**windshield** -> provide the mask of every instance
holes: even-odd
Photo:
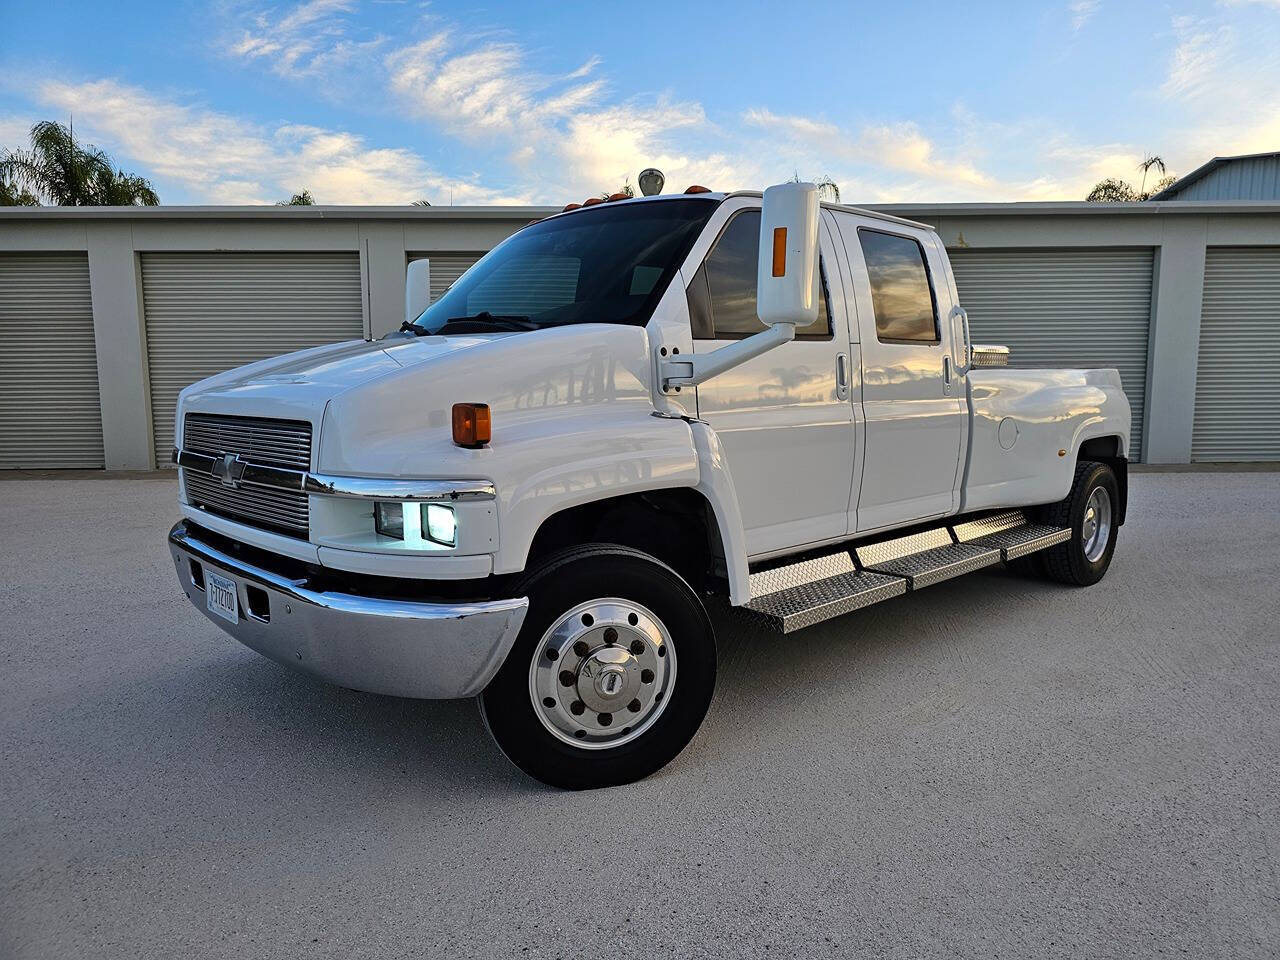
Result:
[[[629,203],[602,204],[525,227],[481,259],[413,322],[415,334],[533,329],[537,327],[581,323],[644,324],[717,203],[704,199],[682,199]]]

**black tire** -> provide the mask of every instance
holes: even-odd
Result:
[[[1116,521],[1118,507],[1120,502],[1116,478],[1110,466],[1096,461],[1080,461],[1077,465],[1071,490],[1066,499],[1040,509],[1040,521],[1058,527],[1070,527],[1072,532],[1070,539],[1041,553],[1044,574],[1051,579],[1072,585],[1089,586],[1101,580],[1110,566],[1117,541],[1118,525]],[[1103,552],[1092,561],[1086,554],[1083,533],[1086,507],[1093,492],[1099,488],[1105,490],[1110,499],[1111,509],[1108,538]]]
[[[521,630],[502,668],[478,699],[485,723],[503,753],[527,774],[551,786],[574,790],[620,785],[640,780],[663,767],[682,751],[700,727],[713,696],[716,674],[716,652],[712,625],[698,596],[678,574],[656,558],[636,550],[612,544],[593,544],[566,549],[547,558],[516,588],[515,595],[528,595],[531,604]],[[546,633],[573,608],[598,598],[618,598],[639,604],[657,617],[668,632],[678,665],[664,705],[644,732],[617,747],[587,749],[563,741],[546,727],[530,692],[531,663]]]

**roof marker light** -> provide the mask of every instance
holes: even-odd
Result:
[[[712,192],[710,189],[704,186],[695,184],[688,187],[684,192],[686,194],[699,194]]]
[[[596,196],[586,199],[582,205],[584,207],[600,204],[605,202],[604,198]]]

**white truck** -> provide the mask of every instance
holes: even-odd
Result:
[[[785,633],[994,564],[1016,562],[1069,584],[1090,585],[1106,574],[1125,515],[1130,411],[1117,371],[1006,369],[1007,349],[972,345],[943,243],[928,225],[819,200],[812,184],[783,184],[759,193],[691,193],[579,205],[525,227],[493,249],[424,311],[422,267],[408,264],[406,324],[390,337],[324,346],[234,369],[186,388],[178,402],[176,448],[182,518],[168,537],[179,580],[190,600],[232,636],[268,658],[352,689],[413,698],[473,698],[503,753],[531,776],[565,789],[629,783],[663,767],[687,745],[710,707],[717,656],[706,600],[716,595]]]

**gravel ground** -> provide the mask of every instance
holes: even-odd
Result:
[[[190,609],[176,582],[163,537],[176,513],[172,478],[88,476],[0,483],[0,957],[447,956],[609,957],[878,956],[1278,956],[1280,939],[1280,473],[1151,473],[1134,475],[1130,518],[1104,583],[1083,591],[996,572],[973,575],[783,638],[757,632],[731,612],[717,616],[722,662],[719,694],[701,734],[670,767],[639,785],[575,795],[549,790],[512,769],[486,737],[473,702],[410,702],[328,687],[258,658]]]

